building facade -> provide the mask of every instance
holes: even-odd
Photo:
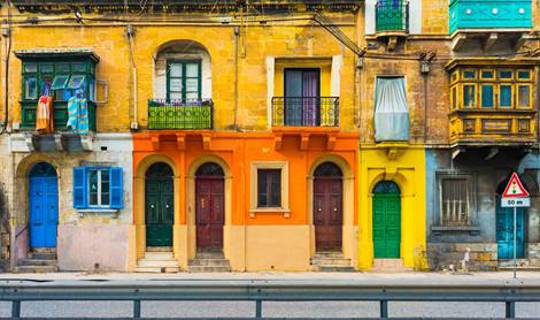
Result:
[[[252,1],[171,1],[144,3],[137,1],[10,1],[3,2],[0,108],[0,160],[1,251],[5,269],[18,271],[99,270],[151,272],[202,271],[271,271],[436,270],[460,266],[477,269],[505,268],[513,251],[511,214],[500,206],[500,196],[511,172],[517,171],[532,196],[532,207],[518,211],[518,254],[522,267],[540,266],[538,103],[540,7],[537,2],[524,0],[490,1],[450,0]]]

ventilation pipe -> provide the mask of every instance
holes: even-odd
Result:
[[[133,130],[139,130],[138,115],[138,86],[137,73],[137,69],[134,57],[133,48],[133,39],[135,32],[134,28],[132,24],[128,24],[126,27],[126,36],[127,36],[130,55],[130,59],[132,68],[132,83],[133,105],[133,118],[130,127]]]

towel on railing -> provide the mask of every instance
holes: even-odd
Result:
[[[68,100],[68,120],[66,126],[67,128],[72,130],[76,130],[78,126],[79,101],[79,100],[75,95]]]
[[[40,133],[52,133],[54,130],[53,118],[53,114],[52,97],[46,96],[41,96],[38,102],[36,113],[36,130]]]

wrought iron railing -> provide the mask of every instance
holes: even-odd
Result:
[[[272,122],[273,126],[289,126],[312,127],[339,127],[339,97],[272,97]]]
[[[376,5],[376,32],[398,31],[409,32],[409,2],[405,0],[379,0]]]
[[[181,130],[200,129],[213,129],[213,116],[214,106],[212,100],[183,101],[177,100],[167,100],[153,99],[148,101],[148,129],[177,129]]]

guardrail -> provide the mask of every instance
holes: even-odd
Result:
[[[516,302],[540,302],[540,286],[530,286],[522,284],[501,286],[475,285],[462,286],[448,285],[375,285],[346,282],[330,283],[322,281],[307,283],[301,280],[293,282],[285,281],[249,280],[223,281],[183,280],[178,283],[169,280],[161,283],[157,281],[139,281],[136,285],[125,282],[87,282],[83,284],[73,281],[61,285],[55,282],[11,284],[0,285],[0,301],[11,301],[11,318],[20,319],[21,311],[21,302],[38,301],[133,301],[133,319],[141,319],[141,301],[255,301],[255,318],[262,318],[264,302],[275,301],[286,302],[331,301],[378,301],[380,308],[380,318],[389,319],[388,303],[396,301],[435,302],[505,302],[505,315],[507,319],[515,318]]]

